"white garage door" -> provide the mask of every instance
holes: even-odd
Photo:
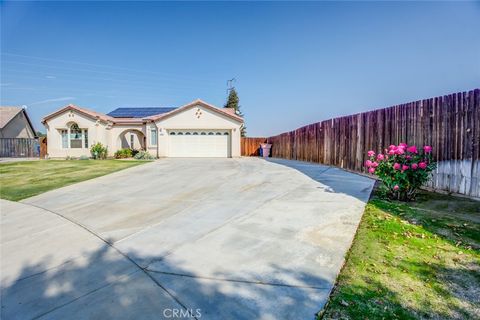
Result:
[[[169,157],[231,157],[230,146],[231,136],[229,130],[168,130],[169,140]]]

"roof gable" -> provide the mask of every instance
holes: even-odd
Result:
[[[95,120],[109,121],[113,121],[115,119],[114,118],[104,114],[91,110],[84,108],[82,108],[72,104],[70,104],[48,115],[43,118],[42,123],[44,123],[48,120],[62,114],[67,111],[72,110],[79,112],[79,113],[91,118]]]
[[[199,99],[198,99],[167,113],[162,114],[149,117],[151,119],[155,121],[167,118],[173,116],[186,110],[195,107],[199,105],[204,107],[214,112],[227,117],[235,120],[241,123],[244,122],[243,118],[235,114],[225,110],[218,108]]]
[[[19,113],[23,113],[28,124],[34,136],[36,136],[36,133],[32,123],[25,109],[21,107],[0,107],[0,129],[2,129],[6,127]]]
[[[5,127],[15,116],[23,110],[21,107],[0,107],[0,129]]]
[[[101,113],[71,104],[68,105],[46,116],[42,120],[43,125],[48,120],[66,112],[66,111],[73,110],[82,114],[95,120],[100,120],[106,122],[118,123],[129,122],[141,119],[145,121],[155,121],[169,117],[199,105],[204,107],[216,113],[235,120],[240,123],[244,122],[243,118],[235,114],[232,110],[228,110],[216,107],[201,100],[198,99],[186,105],[176,108],[159,107],[151,108],[118,108],[108,114]],[[143,114],[151,113],[154,112],[156,113],[145,117]]]

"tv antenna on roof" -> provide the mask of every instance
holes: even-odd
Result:
[[[233,83],[237,81],[235,80],[237,79],[233,78],[229,80],[227,80],[227,89],[226,91],[228,95],[229,93],[232,89],[234,89]]]

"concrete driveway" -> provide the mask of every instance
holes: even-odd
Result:
[[[337,169],[295,161],[243,158],[239,159],[165,159],[52,191],[17,203],[1,200],[1,241],[2,319],[109,319],[311,319],[324,305],[344,260],[372,188],[373,180]]]

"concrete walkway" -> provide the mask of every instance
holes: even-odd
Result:
[[[39,157],[36,157],[32,158],[0,158],[0,163],[18,162],[29,161],[39,161],[40,159]]]
[[[314,314],[323,307],[348,250],[373,184],[373,180],[332,168],[292,161],[243,158],[239,159],[165,159],[53,191],[16,203],[2,201],[1,240],[2,319],[65,318],[172,319],[175,311],[179,319],[314,319]]]

